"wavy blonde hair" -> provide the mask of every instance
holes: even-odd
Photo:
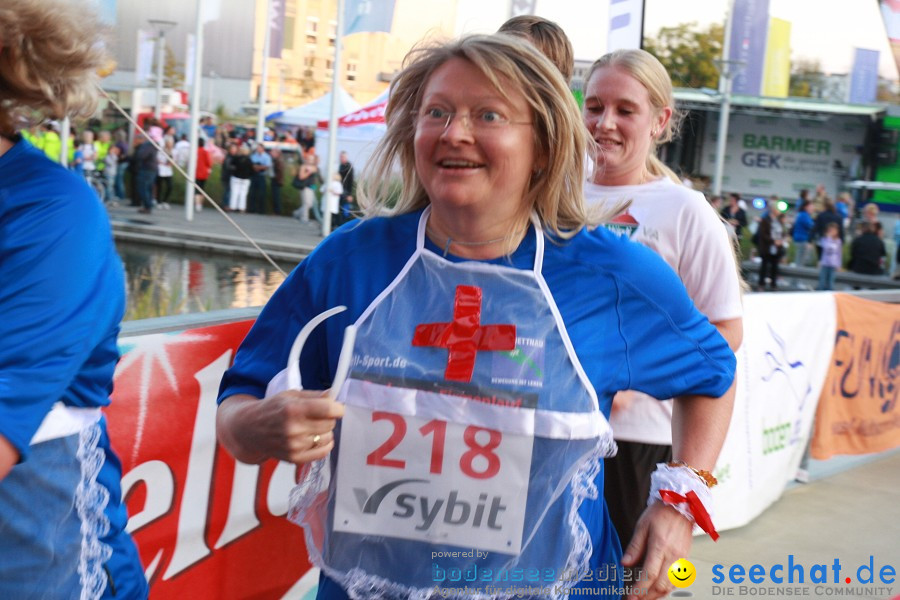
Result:
[[[0,5],[0,135],[11,136],[26,119],[36,113],[44,117],[89,117],[97,107],[98,71],[113,63],[104,42],[107,32],[92,7],[83,1],[61,0],[1,0]]]
[[[358,187],[360,203],[366,216],[405,214],[422,208],[431,202],[415,170],[414,140],[416,125],[414,115],[418,112],[427,83],[432,74],[447,61],[456,58],[466,60],[484,74],[504,97],[517,92],[525,98],[532,112],[535,165],[522,208],[524,214],[535,210],[545,228],[563,238],[571,237],[581,227],[596,225],[607,216],[586,211],[583,194],[584,156],[590,142],[576,102],[557,68],[528,41],[511,35],[470,35],[445,43],[427,43],[414,48],[404,60],[404,68],[393,81],[385,116],[387,130],[366,167]],[[395,172],[400,171],[401,183],[397,191]]]
[[[677,136],[683,115],[675,106],[672,83],[668,73],[658,59],[648,52],[640,49],[623,49],[611,52],[603,56],[592,64],[585,78],[583,91],[585,95],[591,78],[598,69],[609,67],[618,68],[624,70],[647,90],[652,108],[657,116],[666,106],[672,110],[672,114],[667,123],[653,140],[645,165],[648,172],[654,177],[666,176],[680,184],[680,178],[655,155],[657,146],[671,141]]]
[[[554,22],[539,16],[531,15],[521,15],[510,18],[498,29],[498,33],[520,36],[528,40],[542,53],[555,64],[560,71],[567,84],[571,81],[574,70],[574,52],[570,41],[562,28]]]

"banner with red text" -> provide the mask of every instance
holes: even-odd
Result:
[[[152,598],[262,598],[302,600],[315,592],[319,571],[310,567],[301,529],[285,520],[288,496],[298,474],[295,466],[271,461],[260,466],[236,463],[215,441],[216,398],[219,382],[252,320],[174,332],[120,338],[121,359],[116,372],[112,406],[107,411],[111,440],[123,463],[122,487],[130,515],[129,524],[150,581]],[[716,527],[721,531],[749,523],[779,497],[794,475],[811,433],[814,413],[817,421],[812,455],[820,459],[839,453],[875,452],[900,446],[900,424],[896,405],[900,367],[900,307],[832,293],[751,294],[745,297],[744,342],[738,353],[736,404],[725,445],[714,472],[721,484],[713,489]]]
[[[122,489],[130,516],[128,528],[137,543],[151,588],[151,598],[299,598],[316,584],[315,577],[302,578],[310,569],[301,529],[285,519],[289,492],[296,479],[296,466],[270,461],[259,466],[236,463],[215,441],[216,400],[220,379],[253,321],[241,322],[176,332],[120,338],[121,358],[115,376],[113,402],[107,411],[111,440],[123,463]]]
[[[832,359],[825,387],[820,400],[811,452],[815,459],[826,459],[837,454],[862,454],[879,452],[900,446],[900,409],[897,404],[900,387],[900,305],[875,302],[844,294],[836,294],[837,328],[833,343]]]

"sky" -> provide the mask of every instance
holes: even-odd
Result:
[[[876,0],[770,0],[770,16],[780,18],[791,22],[792,61],[800,58],[819,59],[825,73],[850,73],[855,47],[878,50],[880,54],[879,72],[884,77],[897,80],[898,75]],[[573,43],[576,59],[594,60],[604,53],[609,0],[537,0],[535,13],[558,22],[566,31]],[[728,0],[645,0],[644,31],[645,37],[658,32],[661,27],[694,22],[703,28],[713,22],[725,22]],[[509,14],[509,3],[502,0],[459,0],[458,31],[493,31]]]

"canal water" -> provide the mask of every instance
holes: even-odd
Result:
[[[224,309],[263,306],[284,280],[284,276],[267,262],[239,257],[231,257],[117,241],[116,246],[125,268],[127,288],[127,308],[125,321],[179,314],[196,313]],[[295,264],[279,264],[285,272],[290,272]]]
[[[120,241],[115,244],[126,270],[128,302],[125,321],[233,308],[246,308],[264,305],[286,277],[266,261],[159,247]],[[787,291],[802,291],[814,289],[817,282],[813,279],[802,279],[781,276],[780,289]],[[292,263],[279,265],[287,274],[297,265]],[[757,279],[756,273],[748,273],[748,283],[755,284]],[[838,284],[837,289],[847,289],[846,285]]]

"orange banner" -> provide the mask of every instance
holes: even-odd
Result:
[[[119,340],[122,357],[115,373],[113,401],[107,412],[111,441],[123,464],[122,490],[130,517],[128,528],[136,542],[151,585],[150,598],[283,598],[310,568],[301,529],[286,520],[288,494],[298,475],[294,466],[270,461],[261,465],[238,464],[216,443],[215,428],[216,399],[220,379],[253,321],[246,321],[173,333],[143,335]]]
[[[900,306],[867,300],[843,294],[836,294],[837,326],[831,363],[825,385],[819,401],[811,450],[814,459],[826,459],[837,454],[862,454],[879,452],[900,446],[900,409],[897,404],[900,381]]]

